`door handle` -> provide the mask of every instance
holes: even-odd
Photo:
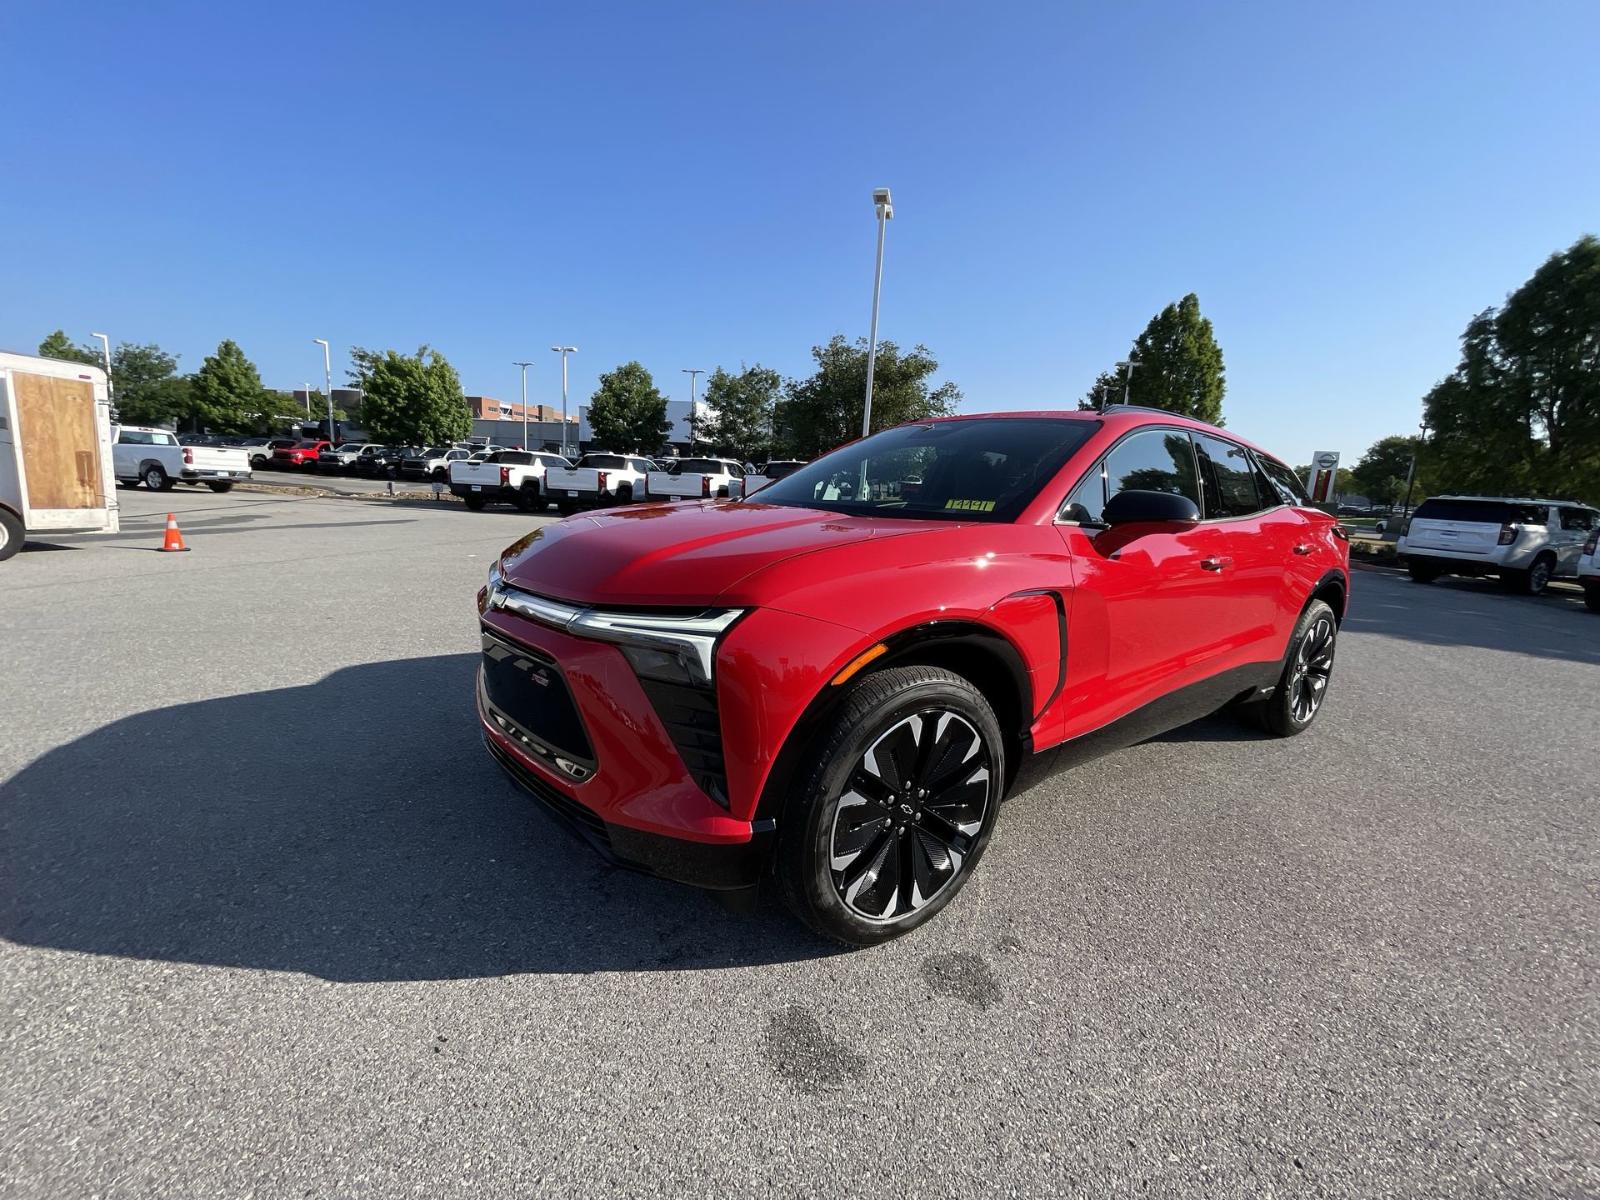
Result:
[[[1232,559],[1228,557],[1212,557],[1201,560],[1200,565],[1203,570],[1212,571],[1220,571],[1232,564]]]
[[[1300,556],[1309,555],[1312,551],[1312,547],[1308,544],[1298,544],[1293,547],[1293,553]]]

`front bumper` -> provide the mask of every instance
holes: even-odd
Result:
[[[750,840],[744,843],[716,844],[697,842],[610,823],[557,788],[505,746],[486,727],[484,739],[488,752],[515,783],[537,801],[551,816],[613,864],[659,878],[713,891],[738,891],[756,887],[770,854],[774,828],[771,821],[753,823]]]

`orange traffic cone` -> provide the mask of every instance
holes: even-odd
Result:
[[[164,552],[187,552],[189,549],[184,543],[173,513],[168,513],[163,545],[159,549]]]

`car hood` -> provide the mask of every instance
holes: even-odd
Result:
[[[803,508],[727,501],[644,505],[576,516],[538,528],[506,550],[500,567],[508,583],[537,594],[582,604],[690,606],[712,604],[724,592],[756,572],[794,557],[873,539],[905,535],[949,525],[939,522],[848,516]]]

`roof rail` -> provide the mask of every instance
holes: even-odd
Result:
[[[1114,402],[1103,406],[1099,411],[1103,413],[1116,411],[1161,413],[1170,416],[1183,416],[1170,410],[1163,409],[1152,406],[1147,406],[1128,403]]]

